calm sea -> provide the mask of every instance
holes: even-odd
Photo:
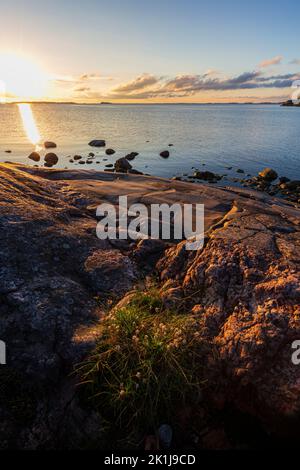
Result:
[[[96,157],[92,165],[80,167],[104,169],[105,165],[133,151],[140,152],[133,163],[134,168],[149,174],[169,177],[192,173],[192,167],[210,170],[222,174],[227,173],[229,178],[237,176],[236,170],[242,168],[247,173],[254,175],[266,166],[272,167],[281,175],[300,180],[300,108],[282,108],[276,105],[83,105],[31,104],[35,123],[42,141],[51,140],[57,143],[56,153],[59,157],[58,167],[79,168],[79,166],[68,162],[75,153],[86,157],[90,151],[95,151]],[[17,105],[0,105],[0,161],[12,161],[33,164],[27,157],[35,148],[26,134]],[[91,139],[105,139],[108,147],[115,149],[117,154],[107,157],[104,149],[94,150],[87,145]],[[164,150],[170,150],[170,158],[162,159],[159,154]],[[10,155],[4,150],[11,150]],[[225,169],[232,166],[232,170]]]

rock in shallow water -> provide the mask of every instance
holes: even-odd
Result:
[[[45,162],[45,166],[53,166],[57,164],[58,160],[58,158],[56,154],[52,153],[49,153],[45,155],[44,159],[46,163]]]
[[[40,161],[40,156],[37,152],[33,152],[27,157],[31,160],[36,162]]]
[[[51,141],[46,141],[45,143],[44,141],[44,146],[46,149],[55,148],[57,147],[56,143],[55,143]]]
[[[194,174],[194,178],[199,179],[205,181],[209,181],[209,182],[221,180],[222,179],[221,176],[218,175],[209,171],[203,171],[205,172],[197,171]]]
[[[118,172],[127,172],[127,171],[132,169],[132,165],[129,163],[127,159],[123,157],[123,158],[118,159],[115,163],[115,170]]]
[[[106,144],[105,140],[100,140],[94,139],[96,140],[93,140],[89,142],[89,146],[94,147],[105,147],[106,145]]]
[[[115,150],[111,149],[106,149],[105,153],[108,155],[112,155],[115,154]]]
[[[277,179],[278,177],[278,175],[276,171],[270,168],[266,168],[260,172],[259,175],[260,178],[267,181],[273,181]]]
[[[126,155],[125,158],[130,161],[135,159],[135,157],[139,155],[137,152],[131,152],[131,153]]]

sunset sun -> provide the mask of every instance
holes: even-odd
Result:
[[[0,69],[1,93],[5,94],[7,98],[19,99],[38,98],[43,96],[47,87],[47,83],[49,78],[38,63],[30,58],[12,53],[0,53]]]

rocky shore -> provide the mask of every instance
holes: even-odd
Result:
[[[186,181],[192,183],[206,182],[210,184],[218,184],[224,186],[228,184],[251,188],[268,194],[272,196],[276,195],[294,203],[297,208],[300,204],[300,180],[291,180],[285,176],[279,176],[277,172],[271,168],[266,168],[260,171],[258,175],[254,176],[247,174],[244,169],[239,168],[225,167],[226,171],[236,171],[236,177],[229,176],[228,173],[222,174],[218,174],[211,171],[192,167],[192,174],[186,173],[182,175],[173,176],[173,179],[179,181]],[[125,173],[139,175],[143,175],[144,173],[134,168],[134,161],[139,154],[138,152],[131,152],[123,157],[110,161],[102,156],[102,162],[100,156],[90,151],[87,156],[77,155],[67,157],[69,163],[73,166],[81,165],[104,164],[104,171],[111,173]],[[34,167],[38,168],[42,165],[47,168],[52,168],[57,165],[60,159],[55,153],[51,152],[45,154],[43,158],[38,152],[34,151],[27,158],[34,163]],[[96,149],[107,147],[106,141],[102,139],[90,141],[88,145]],[[57,147],[56,142],[47,141],[43,144],[45,149],[52,149]],[[111,148],[105,148],[105,157],[112,157],[117,152]],[[171,156],[170,151],[166,150],[159,153],[161,158],[167,159]],[[170,149],[175,144],[169,144]],[[206,166],[202,162],[202,167]]]
[[[0,448],[44,449],[77,448],[108,448],[109,444],[102,413],[81,399],[74,370],[93,350],[99,338],[99,326],[110,308],[127,298],[137,287],[147,290],[147,278],[155,278],[165,307],[178,306],[199,323],[199,337],[210,346],[210,352],[203,361],[203,371],[207,384],[199,401],[181,411],[187,418],[178,432],[187,439],[186,443],[202,449],[221,448],[241,448],[259,445],[258,428],[266,440],[273,442],[299,443],[300,401],[300,367],[292,364],[292,342],[300,339],[300,210],[292,203],[252,189],[212,186],[131,174],[76,170],[60,170],[1,163],[0,168],[0,338],[7,344],[7,365],[0,367]],[[116,203],[119,195],[127,195],[131,203],[205,203],[205,247],[199,252],[187,252],[185,242],[108,240],[102,241],[96,237],[96,207],[103,202]]]

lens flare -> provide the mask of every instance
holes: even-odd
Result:
[[[31,105],[26,103],[20,103],[22,104],[18,104],[18,106],[24,129],[29,140],[32,144],[36,145],[40,142],[41,138],[41,137],[36,124],[34,118],[31,107]]]

